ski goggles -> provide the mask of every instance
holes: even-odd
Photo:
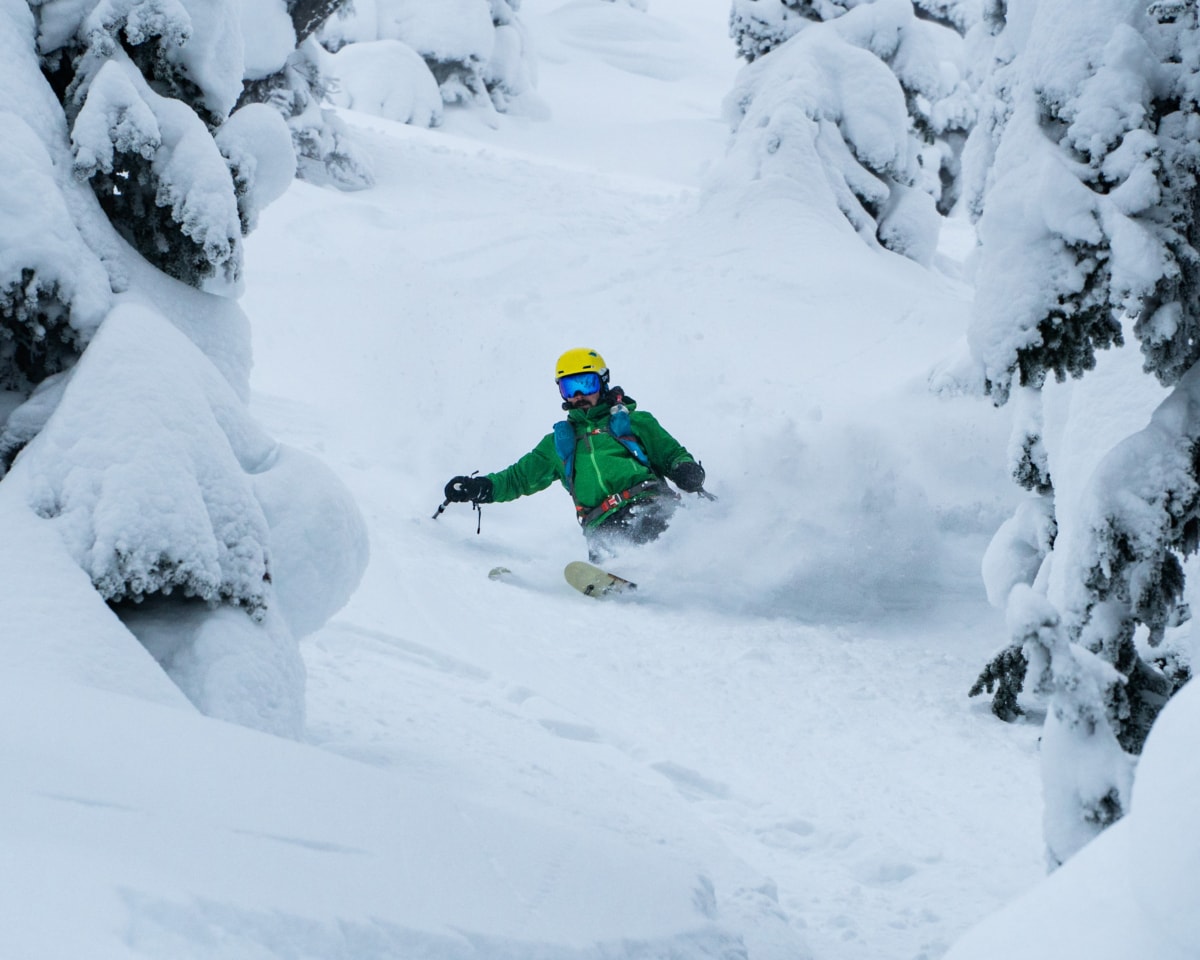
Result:
[[[565,376],[557,380],[561,396],[565,400],[569,400],[578,395],[587,395],[598,393],[601,388],[601,376],[595,372],[583,372]]]

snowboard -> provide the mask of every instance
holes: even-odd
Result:
[[[620,594],[627,591],[635,590],[637,585],[631,581],[605,571],[589,563],[581,561],[573,561],[564,568],[564,577],[571,586],[585,595],[599,599]]]

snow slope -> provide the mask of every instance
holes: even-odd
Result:
[[[29,638],[2,677],[0,817],[11,831],[0,889],[0,955],[28,957],[807,957],[842,960],[937,957],[968,927],[1033,884],[1042,875],[1035,725],[1002,726],[964,693],[1004,632],[978,581],[979,556],[1015,496],[1003,476],[1004,417],[982,404],[933,398],[925,380],[963,337],[967,294],[951,279],[865,248],[840,218],[810,206],[796,181],[759,181],[711,195],[700,188],[724,156],[719,104],[737,68],[725,30],[726,0],[653,0],[647,13],[597,0],[527,0],[521,12],[540,51],[543,116],[505,117],[497,130],[453,110],[434,133],[346,112],[374,157],[378,186],[351,196],[297,182],[263,217],[247,244],[246,310],[254,330],[253,410],[274,437],[323,459],[355,493],[370,530],[373,560],[352,603],[302,646],[309,674],[307,742],[291,743],[197,716],[99,602],[75,616],[105,647],[72,664],[65,637]],[[583,549],[564,491],[483,509],[482,534],[465,506],[430,519],[451,474],[501,468],[532,447],[560,415],[550,365],[566,347],[597,347],[623,386],[704,462],[717,503],[689,501],[665,540],[616,564],[642,586],[632,603],[592,604],[566,588],[559,571]],[[20,577],[28,563],[75,577],[58,549],[29,532],[22,558],[0,547],[5,576]],[[498,564],[516,572],[508,583],[486,577]],[[22,606],[9,624],[41,622]]]
[[[722,161],[725,133],[715,110],[733,75],[720,4],[657,4],[646,14],[604,3],[540,4],[524,12],[536,40],[556,58],[542,63],[540,91],[552,119],[509,118],[498,131],[454,111],[437,133],[347,114],[375,155],[378,187],[348,198],[298,184],[251,238],[247,308],[255,323],[257,411],[274,433],[333,462],[360,501],[372,530],[373,559],[363,588],[337,621],[308,642],[311,737],[330,749],[393,769],[422,770],[569,811],[581,829],[659,834],[673,847],[684,824],[699,829],[762,877],[758,909],[777,911],[823,957],[936,956],[961,929],[1041,875],[1034,727],[1002,727],[964,695],[979,665],[1004,636],[978,584],[978,556],[1012,497],[1001,471],[1005,424],[985,405],[931,398],[924,379],[963,334],[963,291],[899,258],[870,253],[839,219],[811,209],[792,183],[751,183],[738,195],[701,196],[705,174]],[[481,536],[465,506],[430,520],[449,475],[503,467],[532,446],[559,416],[550,373],[554,357],[575,344],[600,348],[621,384],[705,462],[718,503],[691,502],[668,539],[620,566],[643,586],[637,603],[594,608],[567,591],[558,571],[583,550],[563,491],[484,509]],[[644,20],[654,69],[629,70],[629,42]],[[717,881],[721,916],[748,895]],[[485,578],[499,564],[518,572],[516,585]]]

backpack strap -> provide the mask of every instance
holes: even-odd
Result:
[[[650,467],[649,459],[633,431],[631,421],[630,412],[624,404],[618,402],[612,409],[608,425],[608,429],[612,436],[620,442],[642,465]]]
[[[555,423],[553,429],[556,452],[563,464],[567,487],[573,498],[574,494],[574,465],[577,442],[574,428],[569,421],[564,420]]]

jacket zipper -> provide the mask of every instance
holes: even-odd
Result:
[[[612,492],[606,483],[602,475],[597,462],[595,452],[594,438],[595,434],[588,433],[589,455],[597,480],[605,497],[609,496]]]

